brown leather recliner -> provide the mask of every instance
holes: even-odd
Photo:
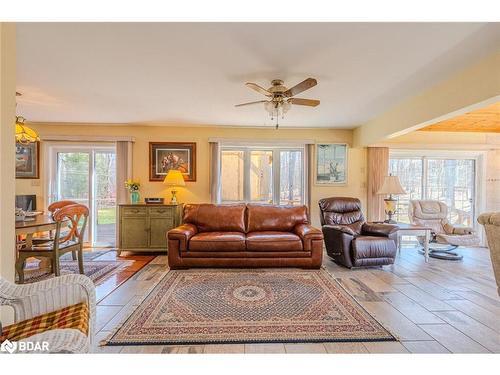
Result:
[[[397,226],[388,224],[366,223],[362,212],[360,200],[356,198],[339,197],[335,198],[327,198],[319,200],[320,216],[327,253],[335,262],[349,268],[367,266],[377,266],[393,264],[396,255],[397,245]]]
[[[283,267],[320,268],[322,262],[323,240],[322,231],[308,224],[307,208],[305,206],[289,207],[252,204],[235,204],[225,205],[203,204],[189,204],[184,207],[183,225],[168,231],[168,255],[170,269],[182,269],[194,267]]]

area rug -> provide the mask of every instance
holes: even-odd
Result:
[[[101,284],[109,278],[120,271],[124,268],[131,265],[134,261],[122,260],[108,260],[106,261],[92,260],[105,253],[100,251],[100,254],[84,253],[84,273],[93,281],[96,286]],[[25,268],[25,283],[33,283],[55,277],[55,274],[48,272],[48,270],[38,268],[39,260],[34,260],[33,262],[28,262]],[[61,275],[76,273],[79,273],[78,262],[71,260],[71,254],[66,254],[60,259],[60,269]],[[65,256],[69,255],[69,259]]]
[[[394,337],[353,299],[325,270],[274,270],[194,270],[170,271],[165,276],[117,331],[102,344],[107,345],[143,345],[239,343],[371,341],[396,341]]]

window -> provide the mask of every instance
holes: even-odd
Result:
[[[220,193],[222,203],[237,202],[249,202],[286,205],[304,205],[305,175],[304,148],[254,147],[223,147],[221,151],[221,173]]]
[[[398,208],[395,220],[402,222],[409,222],[408,212],[409,200],[428,199],[443,201],[449,207],[448,218],[452,224],[474,226],[475,198],[475,192],[476,160],[472,158],[445,157],[412,157],[400,156],[396,154],[390,156],[389,172],[399,177],[402,185],[408,194],[398,196]]]

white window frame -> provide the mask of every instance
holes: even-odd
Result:
[[[292,145],[275,146],[271,146],[259,143],[252,145],[221,145],[220,150],[220,155],[219,159],[221,164],[221,172],[222,170],[222,151],[244,151],[244,176],[243,180],[244,186],[244,201],[228,201],[222,200],[222,179],[218,185],[219,190],[218,195],[219,203],[233,203],[240,202],[251,203],[250,196],[251,196],[250,187],[250,167],[251,151],[271,151],[273,160],[272,169],[272,184],[273,188],[271,205],[280,205],[280,181],[281,163],[280,156],[282,151],[299,151],[301,154],[302,167],[301,176],[301,188],[302,194],[300,204],[306,204],[307,186],[306,176],[308,176],[307,170],[306,147],[302,144],[296,146]]]

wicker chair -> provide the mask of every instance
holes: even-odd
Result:
[[[490,252],[490,256],[492,263],[494,271],[496,281],[497,285],[497,290],[500,297],[500,212],[493,212],[481,214],[478,218],[478,222],[484,226],[486,234],[488,245]]]
[[[49,342],[49,352],[58,353],[66,352],[73,353],[86,353],[91,351],[94,344],[94,340],[96,309],[96,298],[94,285],[90,279],[84,275],[70,274],[31,284],[17,285],[0,278],[0,305],[11,306],[14,310],[15,323],[27,320],[83,302],[87,304],[89,309],[88,324],[88,336],[76,329],[54,329],[40,333],[18,341]]]
[[[447,221],[447,206],[442,202],[435,200],[412,200],[410,202],[408,215],[411,223],[431,228],[432,234],[432,242],[443,245],[450,245],[446,248],[442,247],[438,248],[430,248],[429,256],[440,259],[453,260],[461,260],[463,256],[451,251],[460,246],[478,246],[480,241],[474,229],[465,227],[454,226]]]

